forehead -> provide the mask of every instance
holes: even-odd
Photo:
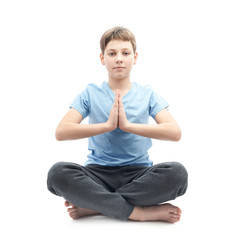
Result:
[[[114,40],[110,41],[107,45],[105,50],[108,51],[106,50],[112,49],[119,50],[124,49],[128,49],[133,50],[132,45],[130,41],[117,40]]]

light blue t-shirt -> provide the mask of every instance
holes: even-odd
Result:
[[[152,166],[153,162],[149,159],[148,150],[152,145],[151,139],[130,133],[125,132],[118,128],[113,131],[94,136],[89,138],[88,149],[92,152],[88,155],[88,159],[84,165],[94,164],[108,166],[140,165],[141,166]],[[100,86],[93,84],[89,84],[85,90],[76,97],[70,106],[75,109],[85,118],[88,116],[89,124],[102,123],[107,121],[114,101],[115,95],[109,86],[107,82],[103,82]],[[168,103],[158,95],[149,87],[144,87],[133,81],[131,88],[127,94],[122,98],[125,111],[128,121],[134,123],[147,124],[150,116],[154,119],[158,112],[168,107]]]

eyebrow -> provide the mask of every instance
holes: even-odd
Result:
[[[131,49],[129,48],[124,48],[120,50],[127,50],[131,51]],[[116,51],[116,49],[107,49],[107,51]]]

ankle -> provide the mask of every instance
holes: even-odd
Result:
[[[133,211],[131,215],[129,217],[130,220],[139,221],[145,221],[144,216],[144,207],[135,206]]]

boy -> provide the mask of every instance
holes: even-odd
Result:
[[[74,219],[90,215],[103,214],[107,216],[124,220],[149,221],[156,220],[174,223],[180,220],[181,212],[179,208],[168,203],[161,204],[184,194],[187,188],[187,172],[181,164],[176,162],[170,162],[153,165],[148,155],[148,150],[151,146],[151,138],[166,140],[178,141],[182,135],[179,127],[174,119],[167,110],[168,104],[159,96],[149,88],[143,87],[136,83],[130,81],[130,73],[137,60],[136,43],[134,35],[127,28],[116,27],[104,32],[100,42],[101,50],[100,59],[102,64],[106,66],[108,73],[108,82],[103,82],[101,86],[90,84],[72,103],[69,111],[62,119],[56,130],[56,139],[61,141],[85,138],[89,138],[89,148],[91,152],[84,167],[74,163],[62,162],[55,164],[48,173],[48,189],[53,193],[64,198],[70,216]],[[157,124],[152,125],[148,124],[149,115],[153,117]],[[89,124],[81,124],[82,119],[89,116]]]

